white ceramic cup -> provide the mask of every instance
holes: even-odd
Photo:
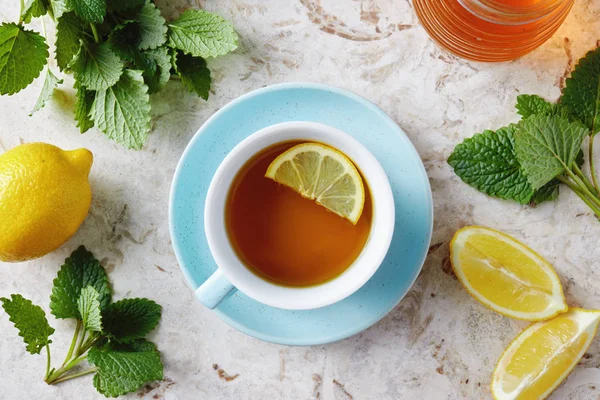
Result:
[[[218,168],[208,189],[205,207],[205,232],[210,250],[218,267],[215,273],[196,290],[196,296],[206,306],[212,309],[237,289],[252,299],[270,306],[292,310],[308,310],[331,305],[351,295],[363,286],[379,268],[389,248],[393,234],[395,215],[393,195],[386,173],[371,152],[354,138],[333,127],[317,123],[297,121],[277,124],[263,129],[251,135],[237,145],[225,158]],[[225,222],[225,208],[229,190],[236,175],[249,159],[264,149],[278,143],[297,140],[322,143],[338,149],[349,157],[361,172],[371,192],[373,210],[370,234],[362,251],[355,261],[337,278],[319,285],[307,287],[287,287],[274,284],[261,278],[250,271],[239,259],[229,240]]]

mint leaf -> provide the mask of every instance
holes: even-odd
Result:
[[[92,106],[91,116],[97,126],[110,138],[122,144],[128,148],[141,149],[146,140],[150,126],[150,108],[148,88],[144,83],[141,71],[125,70],[120,79],[115,85],[105,90],[98,91]]]
[[[569,119],[572,119],[566,107],[560,104],[551,103],[536,95],[519,95],[517,98],[517,106],[516,104],[517,111],[524,119],[532,115],[559,115]]]
[[[569,112],[576,117],[590,130],[591,134],[595,134],[600,132],[600,47],[595,50],[588,52],[586,56],[580,60],[571,74],[571,77],[566,80],[566,84],[561,99],[561,104],[568,108]]]
[[[81,86],[77,85],[77,92],[76,94],[77,100],[75,104],[75,119],[77,122],[76,126],[80,128],[80,133],[84,133],[88,130],[94,126],[94,122],[90,119],[90,114],[95,95],[95,91],[90,91]]]
[[[66,2],[68,0],[50,0],[49,5],[50,3],[49,11],[55,20],[57,20],[65,13],[70,10],[68,9]]]
[[[488,195],[516,201],[522,204],[528,204],[534,195],[534,191],[523,172],[514,152],[514,134],[517,128],[515,124],[494,131],[487,130],[468,139],[457,145],[448,160],[449,164],[454,168],[454,172],[466,183],[478,190]]]
[[[58,318],[75,318],[81,320],[81,316],[78,306],[78,302],[82,289],[88,286],[92,286],[99,294],[99,300],[101,309],[107,308],[111,300],[111,289],[104,269],[94,257],[92,253],[87,251],[84,246],[80,246],[65,261],[53,283],[54,284],[50,298],[50,308],[53,315]]]
[[[137,339],[126,343],[122,342],[118,342],[108,339],[104,338],[94,346],[95,347],[101,350],[108,350],[128,352],[141,352],[158,351],[157,347],[154,343],[149,341],[145,339]]]
[[[51,96],[54,90],[58,85],[63,83],[62,79],[59,80],[51,71],[48,66],[46,76],[42,90],[34,107],[29,115],[30,116],[37,111],[44,107],[45,103]]]
[[[160,354],[151,342],[141,341],[131,346],[119,346],[112,349],[110,345],[103,348],[91,348],[87,358],[89,363],[97,367],[98,371],[93,380],[94,387],[107,397],[117,397],[135,391],[148,382],[163,379],[163,366],[161,361]]]
[[[520,122],[518,131],[515,135],[515,152],[529,183],[535,189],[542,187],[556,177],[572,167],[581,148],[582,143],[588,132],[579,122],[570,122],[563,117],[555,116],[534,115]]]
[[[556,179],[553,179],[545,185],[536,191],[535,192],[530,202],[530,205],[535,206],[543,202],[548,201],[553,201],[557,199],[559,194],[559,190],[561,182]]]
[[[9,316],[9,320],[14,323],[15,328],[19,329],[19,334],[27,345],[26,350],[32,354],[39,354],[42,348],[52,342],[49,338],[54,332],[53,328],[49,326],[45,313],[42,308],[34,304],[29,300],[17,294],[12,294],[11,299],[1,298],[2,306]]]
[[[166,42],[167,38],[167,30],[166,21],[162,16],[159,9],[156,8],[154,4],[150,2],[146,2],[140,10],[135,18],[135,20],[139,23],[140,31],[140,39],[139,48],[143,50],[146,49],[154,49]]]
[[[144,337],[155,328],[161,317],[161,306],[149,299],[135,298],[137,299],[126,299],[113,303],[103,311],[104,332],[119,342],[129,342],[136,339],[140,339]]]
[[[107,1],[109,9],[116,11],[122,11],[138,7],[144,4],[144,0],[109,0]]]
[[[140,67],[136,62],[136,66],[143,69],[143,75],[145,83],[148,85],[149,90],[149,94],[155,93],[164,87],[171,77],[171,58],[166,47],[162,46],[155,49],[143,51],[140,55],[144,62]]]
[[[24,29],[24,28],[13,23],[3,23],[0,27],[0,95],[11,95],[18,92],[29,85],[40,73],[47,61],[48,55],[48,47],[44,38],[36,32]]]
[[[195,10],[191,9],[186,11],[176,20],[168,24],[169,30],[169,36],[168,45],[179,50],[197,57],[214,57],[226,54],[236,49],[238,39],[231,23],[219,16],[202,10]]]
[[[106,89],[114,85],[119,79],[123,71],[123,66],[121,61],[117,55],[111,50],[109,43],[106,42],[101,44],[89,44],[83,43],[77,55],[71,65],[74,72],[74,76],[78,83],[84,86],[89,90],[95,90],[97,91]]]
[[[55,49],[57,63],[61,71],[68,69],[70,64],[81,49],[81,41],[84,37],[85,27],[85,23],[73,13],[69,12],[61,16],[58,20],[56,28],[57,29],[56,50]]]
[[[23,11],[21,15],[23,22],[28,23],[31,21],[32,17],[39,17],[45,15],[47,11],[46,7],[43,0],[28,0]]]
[[[75,11],[77,15],[86,21],[90,23],[102,23],[106,14],[106,0],[66,0],[67,7]]]
[[[83,322],[84,329],[89,332],[102,332],[102,321],[101,306],[99,300],[99,293],[92,286],[88,286],[81,290],[81,293],[77,303],[79,313]]]
[[[176,58],[176,71],[182,82],[190,92],[195,92],[199,96],[205,100],[207,100],[209,96],[209,92],[211,84],[211,78],[210,71],[207,67],[206,62],[203,58],[191,56],[180,52]]]
[[[108,40],[113,51],[120,57],[125,60],[132,62],[140,59],[140,52],[138,48],[141,38],[140,40],[139,24],[132,21],[128,21],[123,24],[116,26],[111,33]]]
[[[525,95],[527,94],[517,96],[517,102],[516,106],[518,114],[526,118],[532,115],[539,114],[549,115],[554,111],[555,105],[536,95]]]

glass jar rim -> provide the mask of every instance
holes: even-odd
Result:
[[[540,19],[559,8],[568,5],[575,0],[539,0],[526,5],[513,5],[507,4],[501,0],[458,0],[465,8],[475,15],[479,17],[494,23],[508,24],[515,25],[529,23]]]

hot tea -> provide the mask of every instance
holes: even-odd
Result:
[[[230,241],[238,256],[249,269],[262,278],[282,286],[303,287],[324,283],[335,278],[344,272],[360,254],[367,241],[371,229],[372,205],[369,189],[365,181],[365,204],[361,215],[356,225],[328,210],[314,201],[303,197],[291,189],[265,177],[265,172],[276,157],[301,142],[285,142],[266,148],[247,162],[238,173],[231,186],[225,210],[226,226]]]

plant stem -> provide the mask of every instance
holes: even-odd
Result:
[[[96,367],[87,370],[76,373],[61,377],[51,382],[47,382],[50,384],[57,384],[68,380],[87,375],[93,373],[97,371]]]
[[[77,357],[82,354],[81,350],[82,344],[83,344],[86,337],[86,332],[84,329],[80,337],[80,339],[76,348],[75,355],[75,357]]]
[[[96,342],[99,338],[100,337],[90,337],[83,345],[82,347],[78,349],[78,354],[83,354],[89,350]]]
[[[47,384],[52,384],[57,380],[65,373],[74,367],[79,363],[84,360],[88,356],[83,356],[76,358],[71,361],[64,366],[55,371],[45,380]]]
[[[90,22],[91,29],[94,36],[94,39],[97,44],[98,42],[99,44],[100,40],[95,24],[91,23]]]
[[[598,191],[596,189],[582,171],[576,163],[573,164],[573,169],[575,173],[585,185],[594,195],[598,195]]]
[[[46,345],[47,355],[47,361],[46,370],[45,379],[48,379],[50,373],[51,357],[50,349],[49,344]]]
[[[600,218],[600,208],[598,207],[591,201],[586,197],[585,193],[582,192],[578,186],[566,178],[562,176],[558,176],[557,179],[566,185],[586,203],[591,210],[595,213],[598,218]]]
[[[582,192],[587,196],[588,200],[595,204],[597,206],[595,207],[600,207],[600,199],[590,191],[580,178],[575,175],[571,170],[567,169],[566,172],[569,176],[572,179],[579,189]]]
[[[24,10],[25,7],[24,0],[20,0],[20,10],[18,23],[20,26],[23,22],[23,18],[22,17]]]
[[[597,179],[595,170],[594,161],[594,146],[593,148],[594,142],[594,133],[593,131],[589,139],[588,154],[588,159],[590,167],[590,171],[592,179],[594,186],[595,187],[597,192],[600,193],[600,186]]]
[[[75,346],[77,342],[82,325],[82,322],[78,320],[77,323],[75,331],[69,350],[65,359],[62,365],[64,366],[71,358],[75,349]]]

